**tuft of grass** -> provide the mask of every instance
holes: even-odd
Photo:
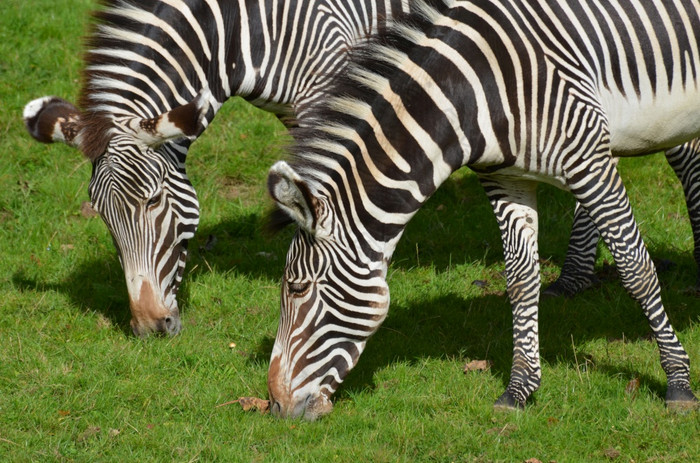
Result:
[[[38,145],[25,134],[21,120],[22,106],[29,100],[49,93],[74,100],[79,79],[81,38],[92,0],[0,1],[0,256],[0,461],[408,461],[619,461],[680,462],[700,460],[699,414],[676,415],[664,409],[665,381],[645,319],[614,278],[571,300],[542,300],[540,330],[543,365],[543,385],[524,412],[498,413],[491,407],[508,380],[511,352],[510,308],[506,297],[499,234],[490,207],[473,174],[457,172],[415,217],[400,244],[388,276],[393,298],[390,314],[335,399],[335,412],[316,423],[280,421],[225,404],[241,396],[266,396],[266,370],[278,319],[279,283],[291,229],[270,240],[259,232],[267,202],[264,183],[268,167],[284,155],[285,132],[275,118],[237,99],[228,102],[188,157],[188,171],[201,201],[201,227],[193,242],[180,298],[185,330],[175,338],[136,339],[129,334],[126,289],[110,236],[99,219],[82,217],[80,207],[86,196],[91,166],[69,147]],[[700,393],[700,302],[688,290],[697,275],[692,256],[692,238],[680,187],[661,156],[622,160],[620,167],[651,255],[676,264],[659,274],[667,310],[691,358],[693,388]],[[543,281],[553,281],[564,258],[574,203],[569,195],[544,185],[539,194]],[[493,362],[489,371],[462,373],[463,364],[478,358]],[[604,271],[610,255],[602,247],[597,269]],[[217,238],[213,250],[205,250],[211,236]]]

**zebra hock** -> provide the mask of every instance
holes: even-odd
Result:
[[[186,176],[185,161],[190,144],[205,130],[225,100],[238,94],[260,107],[275,112],[289,124],[294,124],[294,114],[301,114],[321,96],[329,78],[345,65],[345,52],[357,38],[370,33],[395,14],[404,12],[408,7],[406,0],[310,0],[243,2],[232,0],[148,0],[140,2],[109,0],[96,15],[96,23],[88,37],[83,82],[77,106],[59,98],[45,96],[26,105],[23,118],[31,135],[41,142],[62,142],[79,149],[94,165],[88,194],[110,231],[124,270],[129,295],[133,330],[138,336],[154,332],[176,334],[181,327],[176,294],[185,268],[188,240],[194,236],[199,220],[199,206],[195,190]]]
[[[625,289],[641,306],[659,348],[662,367],[667,376],[666,404],[672,409],[696,408],[698,402],[691,389],[689,358],[678,339],[664,310],[655,270],[635,222],[613,155],[634,155],[673,147],[700,135],[700,93],[698,87],[700,4],[690,1],[645,2],[638,0],[537,0],[474,0],[458,3],[444,15],[427,7],[410,24],[395,24],[384,35],[354,50],[352,63],[329,92],[333,97],[317,109],[310,124],[293,132],[296,141],[289,160],[276,163],[269,172],[268,189],[280,212],[298,226],[287,255],[281,291],[281,315],[269,366],[268,383],[272,411],[276,416],[316,419],[332,410],[331,396],[357,362],[367,342],[387,315],[390,297],[386,279],[388,264],[408,221],[450,174],[464,165],[476,172],[492,205],[502,236],[508,288],[513,320],[513,361],[509,382],[496,407],[521,408],[541,383],[538,328],[539,274],[536,184],[544,181],[571,192],[598,229],[612,253]]]

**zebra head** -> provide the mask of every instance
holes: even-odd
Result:
[[[188,239],[192,238],[198,226],[199,208],[196,193],[185,172],[185,156],[191,139],[202,131],[202,115],[208,110],[208,103],[201,98],[153,118],[117,117],[81,112],[69,102],[55,97],[45,97],[28,103],[24,111],[25,124],[32,136],[42,142],[60,141],[80,149],[92,162],[93,169],[88,191],[94,208],[100,215],[111,233],[124,271],[130,300],[131,328],[136,335],[144,336],[152,332],[177,334],[181,327],[176,295],[184,271]]]
[[[332,408],[330,397],[356,363],[369,337],[374,333],[385,317],[389,306],[389,291],[386,282],[386,260],[377,257],[378,253],[368,253],[362,243],[363,238],[356,235],[349,223],[353,219],[343,215],[323,185],[314,186],[315,182],[305,179],[286,162],[279,162],[272,167],[268,179],[268,190],[280,209],[299,226],[288,251],[281,292],[281,315],[269,366],[268,383],[272,413],[280,417],[303,418],[313,420],[330,412]]]

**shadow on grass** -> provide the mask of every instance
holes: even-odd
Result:
[[[453,358],[488,359],[493,362],[492,372],[506,383],[509,377],[511,360],[511,314],[507,296],[486,294],[468,299],[457,294],[447,294],[438,298],[392,305],[389,315],[379,332],[371,339],[357,367],[338,394],[377,387],[373,379],[377,371],[397,361],[415,362],[425,358]],[[447,181],[421,210],[408,227],[394,257],[393,268],[405,269],[428,266],[438,273],[448,271],[453,264],[478,262],[485,267],[502,261],[500,235],[488,201],[474,175]],[[577,365],[571,338],[577,343],[592,339],[639,338],[647,336],[650,329],[639,307],[621,289],[615,276],[598,287],[572,299],[543,299],[540,306],[540,337],[542,358],[548,362]],[[262,236],[263,218],[260,214],[246,214],[201,227],[190,247],[190,257],[179,299],[185,318],[190,285],[204,274],[234,271],[244,276],[278,282],[282,274],[286,252],[293,233],[291,227],[272,238]],[[108,258],[81,263],[61,284],[46,284],[16,272],[12,281],[21,290],[53,290],[69,295],[75,306],[100,312],[126,332],[130,332],[128,302],[123,277],[114,254]],[[660,275],[668,312],[676,329],[681,330],[700,318],[700,305],[694,296],[684,294],[684,290],[694,284],[695,269],[691,254],[658,247],[652,254],[676,263],[675,267]],[[544,186],[540,191],[540,255],[560,266],[563,260],[570,230],[573,205],[570,195]],[[250,359],[255,362],[268,362],[274,339],[263,337]],[[654,392],[665,390],[664,385],[653,385]],[[622,373],[611,367],[609,375]]]
[[[378,386],[374,381],[376,372],[396,362],[420,363],[424,358],[440,358],[466,360],[487,359],[492,362],[491,374],[500,379],[505,389],[509,378],[512,359],[512,333],[510,305],[506,296],[486,295],[464,299],[455,293],[421,302],[393,305],[385,322],[368,344],[364,354],[337,395],[341,397]],[[650,329],[640,307],[624,291],[618,283],[611,281],[571,299],[542,299],[539,310],[541,359],[550,364],[564,364],[575,370],[585,360],[586,352],[580,352],[576,346],[590,340],[605,339],[611,342],[650,340]],[[683,287],[672,285],[665,293],[676,293],[666,308],[676,330],[683,330],[700,319],[700,308],[695,295],[684,294]],[[596,370],[612,377],[638,377],[644,386],[663,399],[665,395],[666,384],[632,369],[596,359]],[[458,376],[462,372],[455,369],[454,374]]]
[[[14,287],[21,291],[56,291],[69,297],[75,306],[85,310],[93,310],[103,315],[114,325],[127,334],[131,334],[129,305],[126,287],[115,252],[111,258],[100,259],[82,263],[73,270],[68,278],[59,283],[48,283],[31,278],[21,271],[14,274],[12,280]]]

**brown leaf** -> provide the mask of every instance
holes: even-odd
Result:
[[[630,381],[628,383],[625,388],[625,394],[631,398],[631,399],[635,399],[637,395],[639,389],[640,383],[639,379],[635,377]]]
[[[485,371],[489,370],[492,364],[490,360],[473,360],[467,363],[466,363],[463,369],[464,373],[472,371]]]
[[[526,459],[525,463],[542,463],[542,461],[536,458],[531,458],[527,460]]]
[[[269,412],[270,402],[269,400],[262,399],[255,397],[240,397],[237,401],[245,412],[258,410],[259,412],[264,414]]]
[[[87,201],[83,201],[81,205],[81,211],[80,209],[81,215],[85,218],[90,218],[97,217],[98,213],[94,210],[91,203]]]
[[[611,447],[603,451],[603,455],[609,459],[615,459],[619,457],[621,453],[617,450]]]

